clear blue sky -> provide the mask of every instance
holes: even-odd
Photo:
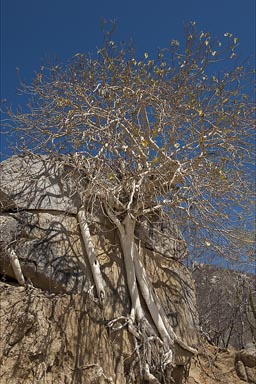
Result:
[[[21,99],[16,97],[17,80],[16,75],[16,67],[20,68],[22,78],[28,82],[36,69],[47,60],[56,57],[61,63],[77,52],[93,52],[96,46],[101,46],[102,38],[100,23],[102,18],[119,20],[114,40],[127,40],[132,37],[139,52],[152,52],[167,45],[172,38],[181,39],[183,34],[183,23],[190,21],[196,21],[201,29],[209,30],[214,36],[221,38],[225,32],[231,32],[239,38],[240,44],[240,51],[245,57],[253,53],[255,49],[255,0],[135,0],[124,1],[120,0],[12,0],[1,0],[1,98],[7,98],[8,102],[15,105]]]

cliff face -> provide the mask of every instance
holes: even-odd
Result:
[[[89,225],[105,285],[106,297],[104,305],[94,299],[93,279],[82,241],[77,220],[77,210],[81,203],[73,181],[68,176],[68,172],[61,162],[52,163],[46,158],[13,157],[1,164],[0,223],[0,271],[2,278],[0,285],[1,301],[1,332],[3,336],[0,348],[1,382],[30,383],[134,383],[141,382],[136,374],[140,369],[133,338],[127,331],[126,327],[117,330],[108,327],[109,322],[118,317],[129,316],[130,304],[121,249],[115,228],[99,208],[89,218]],[[144,217],[136,226],[136,236],[142,260],[156,292],[177,335],[188,345],[193,346],[197,345],[197,315],[193,282],[190,274],[181,262],[186,254],[186,246],[176,226],[171,222],[163,224],[155,217]],[[175,365],[172,375],[177,383],[184,381],[191,355],[176,344]],[[26,288],[17,286],[6,248],[11,245],[19,258],[23,274],[30,286]],[[158,377],[164,382],[160,372]]]

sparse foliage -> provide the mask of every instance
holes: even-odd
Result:
[[[174,341],[183,344],[175,335],[147,277],[145,269],[141,262],[134,235],[135,221],[153,212],[162,216],[169,215],[184,229],[190,250],[196,257],[201,251],[236,263],[253,263],[253,242],[250,235],[253,203],[253,131],[254,125],[253,104],[250,94],[252,73],[246,63],[240,65],[236,59],[237,38],[228,33],[224,37],[224,43],[219,42],[204,32],[198,32],[193,22],[186,29],[186,40],[184,48],[177,40],[171,40],[169,48],[160,50],[154,59],[147,51],[141,60],[137,58],[133,47],[115,43],[110,35],[106,35],[105,45],[94,55],[88,56],[78,53],[66,65],[42,66],[31,85],[22,85],[22,92],[30,97],[27,110],[7,111],[9,118],[5,125],[9,133],[13,131],[17,152],[25,153],[49,154],[53,160],[57,157],[70,166],[77,179],[77,190],[84,202],[84,207],[93,210],[95,202],[101,205],[104,212],[117,228],[122,248],[127,272],[127,280],[131,301],[131,312],[128,324],[130,332],[137,338],[139,332],[135,325],[145,320],[141,302],[143,296],[157,332],[164,355],[166,367],[171,361],[171,352]],[[144,328],[149,337],[155,334],[151,325],[147,323]],[[150,360],[145,362],[144,371],[149,375]]]
[[[186,43],[184,49],[177,40],[172,40],[168,49],[160,50],[155,58],[151,58],[147,52],[142,60],[136,60],[133,47],[119,46],[108,36],[104,47],[98,50],[96,55],[87,57],[77,53],[66,66],[41,67],[31,86],[22,85],[22,92],[30,96],[28,111],[9,112],[9,128],[15,129],[16,149],[23,153],[29,150],[35,153],[48,153],[52,155],[70,154],[69,161],[82,168],[91,169],[91,191],[101,198],[104,194],[106,201],[111,201],[110,206],[120,211],[130,210],[137,215],[163,207],[177,220],[181,218],[182,226],[186,221],[191,234],[190,243],[199,248],[199,244],[216,254],[223,255],[230,260],[253,257],[249,247],[253,242],[248,224],[253,214],[253,180],[254,142],[253,131],[254,127],[253,102],[250,98],[251,84],[253,76],[246,63],[236,66],[236,49],[239,39],[226,32],[223,45],[204,32],[198,33],[193,23],[186,29]],[[77,159],[75,153],[82,157]]]

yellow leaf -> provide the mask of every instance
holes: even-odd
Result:
[[[68,113],[67,117],[69,118],[67,119],[71,119],[75,113],[75,111],[73,110],[69,110]]]
[[[114,178],[114,173],[110,173],[108,177],[109,179],[110,180]]]
[[[175,143],[174,146],[175,148],[179,148],[180,144],[179,143]]]
[[[209,41],[207,39],[205,42],[206,47],[207,46],[209,45]]]
[[[152,161],[152,164],[154,164],[158,162],[159,158],[160,157],[154,157]]]
[[[146,140],[142,140],[142,142],[141,142],[143,147],[146,147],[147,145],[147,141]]]
[[[238,42],[238,38],[236,36],[234,39],[234,44],[237,44]]]
[[[148,53],[146,52],[145,51],[144,56],[147,60],[148,56]]]
[[[212,244],[210,242],[206,241],[205,242],[206,246],[210,247],[209,246]]]
[[[199,110],[198,113],[200,117],[203,117],[204,115],[203,111],[201,110]]]
[[[77,149],[80,145],[81,143],[79,139],[75,138],[73,142],[74,148],[76,148]]]
[[[64,107],[70,105],[70,101],[68,99],[60,98],[57,100],[57,103],[58,107]]]

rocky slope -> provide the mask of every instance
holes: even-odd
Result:
[[[238,351],[232,348],[225,350],[221,350],[205,342],[200,345],[198,356],[193,358],[189,374],[188,384],[243,384],[247,383],[254,384],[256,383],[256,347],[254,346],[251,350],[245,349]]]
[[[195,265],[192,271],[192,275],[195,281],[199,315],[199,324],[201,332],[210,343],[224,349],[232,347],[238,350],[242,348],[249,343],[256,341],[256,284],[255,275],[228,269],[222,269],[212,265],[201,264]]]

